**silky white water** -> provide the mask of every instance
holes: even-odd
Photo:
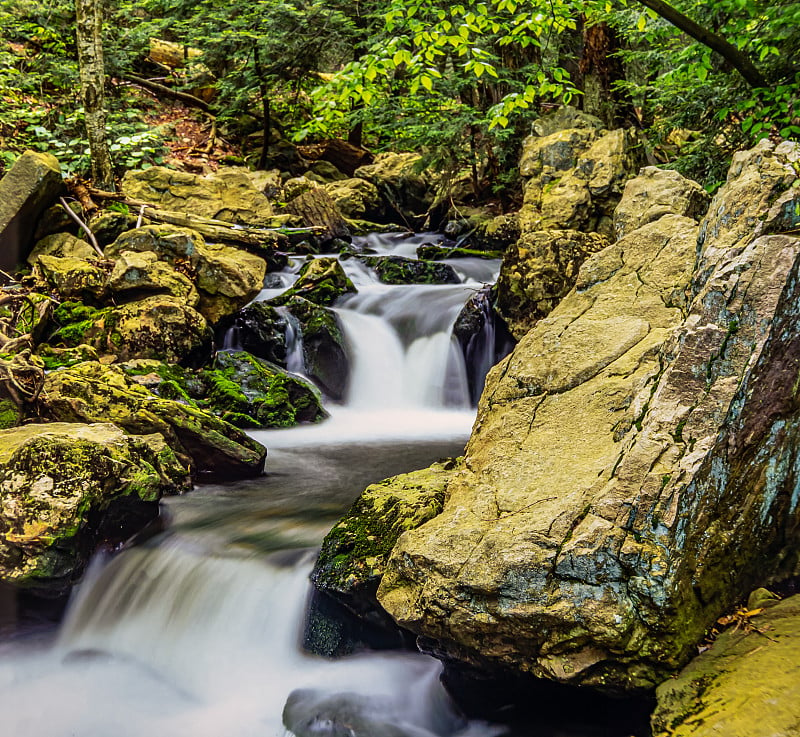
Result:
[[[320,538],[365,485],[395,473],[426,465],[440,456],[460,454],[473,420],[463,356],[449,334],[458,312],[476,287],[469,285],[385,287],[355,261],[348,269],[359,284],[359,293],[335,306],[346,337],[351,368],[350,389],[345,403],[329,407],[331,419],[317,425],[251,433],[270,449],[266,476],[234,484],[208,486],[162,503],[169,531],[109,559],[97,558],[74,596],[55,641],[39,644],[24,640],[0,644],[0,735],[23,737],[140,737],[153,733],[170,737],[279,737],[286,734],[283,710],[309,733],[322,736],[344,734],[342,724],[361,719],[357,737],[487,736],[497,730],[458,718],[438,682],[439,662],[418,654],[368,654],[331,661],[303,653],[299,645],[309,587],[308,576]],[[371,247],[393,253],[416,250],[419,238],[372,238]],[[293,370],[302,371],[295,344]],[[288,271],[281,284],[292,283]]]

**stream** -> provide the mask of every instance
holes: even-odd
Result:
[[[21,737],[140,737],[148,733],[180,737],[272,737],[297,733],[336,737],[490,737],[500,729],[459,717],[439,682],[440,664],[425,655],[395,652],[365,653],[333,661],[310,655],[300,648],[309,589],[308,576],[323,535],[369,483],[461,453],[474,418],[463,355],[450,333],[456,316],[473,291],[496,277],[499,262],[453,261],[464,283],[444,286],[384,286],[355,258],[343,262],[360,293],[342,299],[335,307],[346,337],[351,365],[350,391],[344,403],[327,406],[331,418],[317,425],[250,433],[269,449],[265,476],[235,483],[202,485],[187,495],[162,500],[166,531],[114,555],[97,555],[72,598],[59,631],[0,642],[0,734]],[[379,252],[411,256],[424,237],[372,236],[359,242]],[[265,300],[293,283],[290,269],[259,296]],[[295,349],[293,369],[303,371]]]

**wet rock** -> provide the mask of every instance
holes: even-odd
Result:
[[[669,213],[679,214],[699,221],[707,211],[710,197],[699,184],[682,176],[677,171],[660,169],[656,167],[644,167],[637,177],[628,181],[625,186],[623,198],[613,215],[614,234],[617,239],[632,231]]]
[[[239,429],[208,412],[181,402],[156,396],[146,388],[130,379],[120,367],[87,362],[48,373],[40,402],[42,413],[56,421],[71,422],[112,422],[132,434],[160,433],[183,461],[191,460],[192,471],[226,477],[242,477],[260,475],[267,450]]]
[[[800,596],[794,596],[750,618],[748,624],[724,632],[709,649],[697,657],[675,678],[668,680],[657,689],[658,704],[652,719],[653,734],[657,737],[709,737],[718,735],[794,737],[800,722],[800,708],[796,696],[797,685],[800,680]]]
[[[330,306],[341,296],[348,293],[355,293],[357,290],[336,258],[326,257],[309,260],[301,268],[296,283],[282,294],[269,302],[274,305],[284,305],[295,295],[322,306]]]
[[[300,297],[293,297],[285,306],[298,321],[301,329],[304,367],[304,372],[326,395],[337,402],[345,398],[348,386],[350,369],[344,336],[336,314],[329,309],[319,306]]]
[[[435,733],[413,724],[409,720],[416,716],[400,710],[397,703],[386,697],[361,695],[356,693],[332,693],[310,689],[297,689],[290,694],[283,709],[283,725],[298,737],[435,737]]]
[[[216,172],[206,175],[197,175],[157,166],[141,171],[127,171],[121,182],[121,191],[130,198],[150,203],[160,208],[233,223],[271,228],[273,212],[270,202],[263,193],[254,186],[245,167],[220,167]]]
[[[45,255],[63,258],[68,257],[85,260],[96,259],[97,254],[89,243],[68,233],[61,232],[46,236],[38,241],[27,258],[27,263],[33,266],[38,262],[40,256]]]
[[[796,329],[800,299],[800,241],[787,235],[752,238],[761,216],[797,177],[786,151],[766,142],[736,159],[728,182],[716,195],[700,231],[703,251],[697,256],[695,221],[672,213],[647,224],[585,261],[574,290],[521,340],[513,354],[491,371],[463,464],[452,474],[443,513],[399,538],[378,589],[378,600],[400,625],[427,637],[441,657],[485,666],[499,665],[558,681],[620,691],[651,688],[688,661],[707,627],[767,576],[796,570],[798,554],[795,458],[800,444],[800,421],[794,397],[800,344]]]
[[[42,213],[51,206],[63,188],[59,162],[51,154],[26,151],[15,162],[0,182],[0,268],[11,272],[27,255],[37,222]]]
[[[239,311],[235,318],[236,341],[241,348],[253,355],[281,366],[285,366],[287,348],[286,343],[286,317],[277,311],[276,308],[264,302],[256,302]]]
[[[0,432],[0,580],[53,595],[64,592],[81,574],[95,545],[102,540],[117,542],[132,534],[158,515],[158,501],[162,494],[188,489],[188,474],[160,435],[129,436],[113,424],[57,423],[30,425]]]
[[[460,283],[459,277],[450,265],[433,261],[427,261],[411,259],[399,256],[359,256],[360,260],[368,266],[375,270],[381,282],[388,284],[455,284]]]
[[[576,282],[581,264],[592,254],[601,250],[610,243],[605,237],[595,233],[551,230],[547,231],[527,232],[505,252],[496,288],[496,309],[508,326],[515,339],[520,339],[543,317],[550,313]]]
[[[521,234],[521,229],[518,215],[515,213],[507,215],[500,215],[481,222],[475,228],[469,239],[469,243],[478,249],[490,251],[503,251],[518,240]]]
[[[423,244],[417,248],[417,258],[421,260],[439,260],[455,258],[471,258],[498,259],[502,258],[502,251],[489,251],[431,244]]]
[[[102,355],[112,355],[121,361],[137,358],[153,358],[173,363],[202,364],[210,354],[213,338],[213,334],[204,317],[181,300],[169,295],[157,295],[115,307],[96,309],[76,303],[64,303],[54,312],[54,318],[61,326],[48,341],[58,347],[74,347],[84,343],[90,345]]]
[[[218,352],[211,369],[202,371],[201,378],[208,388],[208,392],[205,403],[215,414],[239,427],[260,428],[289,427],[302,423],[311,423],[320,421],[328,416],[322,408],[318,390],[311,384],[243,351]]]

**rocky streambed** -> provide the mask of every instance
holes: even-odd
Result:
[[[3,290],[0,569],[9,601],[61,597],[84,580],[56,645],[40,656],[14,646],[7,698],[30,704],[70,679],[78,692],[109,682],[108,702],[128,713],[130,694],[150,692],[154,682],[136,675],[141,667],[171,685],[129,733],[181,722],[175,734],[203,733],[212,712],[236,734],[280,733],[284,725],[296,734],[489,735],[504,729],[463,719],[438,685],[439,665],[424,656],[347,658],[330,670],[285,643],[299,636],[308,573],[317,589],[303,634],[308,650],[339,657],[366,647],[417,648],[443,662],[443,679],[470,717],[514,722],[513,734],[564,732],[545,706],[578,702],[589,717],[574,735],[647,733],[648,698],[659,695],[652,728],[656,734],[761,734],[744,702],[774,702],[774,734],[793,734],[798,711],[773,688],[735,689],[755,651],[765,672],[792,655],[795,600],[747,596],[764,585],[789,596],[798,570],[797,377],[798,149],[767,141],[735,157],[726,183],[713,196],[669,169],[643,168],[635,133],[605,130],[591,117],[566,109],[538,121],[520,162],[525,198],[519,213],[451,215],[446,229],[459,240],[352,237],[360,218],[422,220],[442,206],[433,178],[417,174],[408,155],[387,155],[342,180],[259,178],[237,169],[205,177],[156,169],[125,176],[126,197],[147,206],[91,218],[92,245],[62,208],[46,210],[61,186],[56,161],[29,153],[3,181],[16,213],[0,213],[3,239],[29,267]],[[57,722],[85,734],[103,734],[110,715],[65,706],[33,718],[15,716],[16,733],[49,735]],[[159,515],[154,538],[84,572],[93,551],[113,548]],[[277,185],[288,202],[280,213],[263,191]],[[738,624],[740,633],[711,644],[713,629]],[[287,596],[287,618],[266,614]],[[503,253],[497,286],[488,260]],[[319,559],[295,551],[321,542]],[[30,198],[17,203],[26,180]]]

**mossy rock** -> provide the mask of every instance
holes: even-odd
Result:
[[[425,261],[410,259],[398,256],[363,256],[359,259],[368,266],[375,270],[381,282],[394,285],[411,284],[456,284],[461,283],[459,277],[450,265],[431,261]]]
[[[26,260],[32,266],[36,264],[43,255],[63,258],[67,257],[87,260],[96,258],[97,254],[88,242],[69,233],[59,232],[46,236],[38,241]]]
[[[106,288],[107,273],[98,261],[71,256],[62,257],[47,255],[40,255],[37,260],[33,273],[38,287],[55,292],[63,299],[100,299],[106,294]]]
[[[209,408],[223,418],[240,427],[264,428],[277,427],[290,427],[300,423],[319,421],[327,417],[327,413],[322,409],[318,390],[309,383],[243,351],[217,353],[212,369],[202,371],[203,378],[209,389],[206,403]]]
[[[280,296],[269,301],[273,305],[285,305],[293,296],[299,296],[321,306],[330,306],[341,296],[348,293],[353,293],[357,291],[351,280],[347,276],[337,259],[330,257],[323,257],[310,260],[304,264],[299,273],[298,278],[294,285]]]
[[[319,556],[311,577],[317,589],[332,595],[356,612],[367,611],[377,606],[374,595],[390,554],[401,534],[405,531],[418,528],[441,512],[454,462],[448,461],[434,464],[428,468],[396,476],[369,486],[357,499],[343,518],[330,531],[323,542]]]
[[[417,248],[417,258],[424,260],[437,260],[459,258],[467,258],[498,259],[502,258],[502,251],[481,250],[466,248],[447,247],[434,244],[423,244]]]
[[[104,365],[98,362],[87,362],[47,374],[39,408],[43,415],[59,421],[113,422],[131,434],[161,433],[179,456],[192,464],[195,472],[225,477],[242,477],[258,475],[262,470],[267,450],[239,429],[197,406],[157,396],[144,386],[133,381],[120,367]]]
[[[36,347],[36,355],[42,360],[45,369],[49,371],[54,369],[73,366],[86,361],[97,361],[99,358],[97,351],[91,346],[83,344],[70,348],[57,348],[45,343]]]
[[[319,391],[309,383],[269,363],[243,351],[226,351],[218,353],[211,368],[195,370],[153,361],[132,361],[121,365],[122,370],[137,384],[162,397],[214,415],[238,427],[258,429],[293,426],[305,422],[316,422],[328,416],[321,407]]]
[[[745,623],[724,632],[709,649],[694,659],[678,676],[663,683],[657,690],[658,704],[652,718],[653,734],[657,737],[710,737],[720,735],[740,737],[794,737],[800,726],[800,703],[797,698],[797,688],[800,681],[800,596],[794,596],[757,614],[747,617]]]
[[[157,295],[115,307],[96,309],[72,303],[55,310],[54,318],[61,326],[49,339],[50,344],[59,347],[74,347],[81,344],[93,346],[101,355],[112,355],[121,361],[137,358],[152,358],[171,363],[184,363],[188,365],[199,365],[205,362],[210,354],[213,341],[213,333],[203,316],[180,300],[170,295]]]
[[[162,494],[188,489],[188,472],[159,435],[131,437],[113,424],[52,423],[44,425],[29,425],[0,432],[0,580],[54,594],[63,593],[81,573],[94,546],[103,540],[116,542],[132,534],[158,514],[158,501]]]
[[[115,262],[107,283],[108,288],[116,295],[120,295],[124,300],[152,293],[169,294],[183,301],[192,308],[197,308],[200,300],[199,294],[191,280],[168,263],[158,260],[156,253],[123,251]]]

